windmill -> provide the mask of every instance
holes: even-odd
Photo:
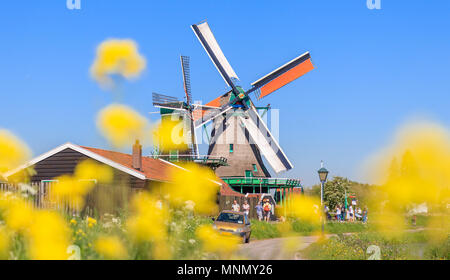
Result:
[[[249,94],[254,93],[259,100],[314,69],[309,52],[304,53],[251,84],[251,88],[246,91],[238,84],[239,79],[235,72],[224,55],[207,22],[204,22],[190,26],[225,82],[232,89],[200,108],[196,108],[192,114],[194,121],[194,130],[203,126],[212,121],[213,125],[208,155],[213,156],[226,156],[229,166],[219,168],[215,173],[221,177],[232,176],[237,177],[242,175],[245,170],[245,177],[270,177],[269,173],[265,167],[261,157],[261,153],[276,173],[291,170],[293,166],[259,114]]]
[[[152,97],[154,106],[161,109],[160,111],[162,118],[174,118],[182,120],[182,127],[188,146],[188,151],[181,151],[182,152],[187,152],[186,156],[190,156],[194,158],[198,158],[198,146],[195,140],[195,132],[193,118],[193,109],[202,105],[192,104],[192,99],[190,79],[190,64],[188,56],[180,56],[181,67],[182,71],[184,92],[185,92],[185,100],[181,102],[178,98],[157,93],[153,93]],[[175,151],[179,153],[180,151]]]

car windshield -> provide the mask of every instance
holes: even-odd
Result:
[[[222,222],[237,223],[242,224],[244,220],[244,219],[243,215],[232,213],[221,213],[217,219],[217,221]]]

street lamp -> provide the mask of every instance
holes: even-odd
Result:
[[[323,161],[321,161],[321,167],[318,171],[319,177],[321,184],[321,207],[322,215],[324,210],[323,205],[323,199],[324,185],[327,179],[328,173],[329,173],[327,169],[325,169],[323,165]],[[322,233],[324,233],[324,222],[323,215],[321,216],[322,222]]]

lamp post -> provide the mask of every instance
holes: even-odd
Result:
[[[324,185],[327,179],[328,173],[329,173],[327,169],[324,168],[323,161],[321,161],[321,167],[318,171],[319,178],[321,183],[321,209],[322,213],[321,217],[322,223],[322,235],[324,232],[324,221],[323,214],[324,210],[323,205],[323,199]]]

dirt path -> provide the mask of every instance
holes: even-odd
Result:
[[[299,237],[279,238],[260,240],[254,240],[247,244],[242,244],[239,250],[239,255],[252,260],[300,260],[305,259],[300,252],[318,240],[320,236],[297,236]],[[416,229],[405,230],[409,232],[421,231],[424,228],[418,228]],[[337,236],[336,234],[327,234],[326,237]],[[355,233],[344,233],[344,235],[350,235]]]
[[[302,259],[300,252],[319,239],[319,236],[304,236],[300,237],[280,238],[261,240],[252,241],[248,244],[242,244],[239,253],[240,255],[246,258],[254,260],[289,260]],[[286,250],[283,248],[290,248]]]

